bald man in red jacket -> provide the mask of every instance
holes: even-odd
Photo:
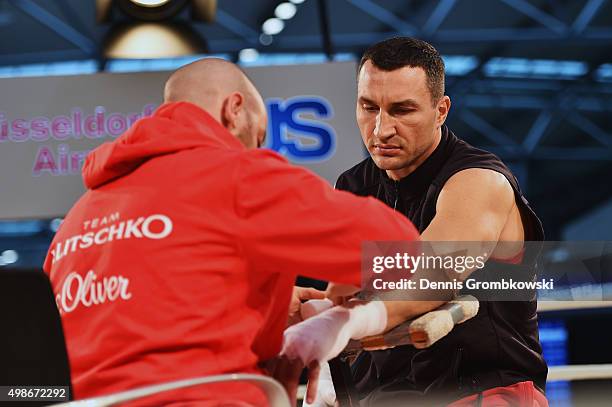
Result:
[[[359,286],[362,240],[416,240],[417,232],[410,222],[373,198],[362,198],[333,189],[308,170],[292,165],[273,151],[255,149],[263,142],[267,125],[266,110],[261,96],[243,73],[230,62],[207,58],[175,71],[165,86],[165,103],[149,118],[141,119],[121,137],[94,150],[87,158],[82,174],[88,190],[71,209],[51,245],[44,267],[51,279],[64,326],[76,399],[81,399],[158,383],[200,376],[235,372],[260,373],[257,363],[274,357],[280,349],[294,282],[297,275]],[[203,400],[265,405],[265,399],[257,390],[232,383],[172,394],[147,403],[163,404]]]

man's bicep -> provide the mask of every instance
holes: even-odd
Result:
[[[481,169],[469,169],[457,173],[450,178],[440,192],[436,206],[436,215],[422,235],[424,240],[437,241],[497,241],[508,218],[509,213],[514,205],[514,194],[511,186],[505,177],[501,174],[491,170]]]

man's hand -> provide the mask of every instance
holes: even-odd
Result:
[[[351,338],[358,339],[382,332],[387,324],[387,315],[384,303],[377,301],[368,303],[361,301],[351,301],[344,306],[334,307],[327,309],[319,314],[287,328],[284,333],[283,344],[274,372],[274,377],[281,381],[287,390],[290,397],[294,397],[300,373],[305,366],[309,366],[309,384],[307,392],[307,401],[310,405],[316,397],[320,364],[338,355],[346,346]]]
[[[283,344],[280,354],[286,356],[290,359],[300,359],[305,366],[312,361],[326,362],[339,354],[347,345],[350,339],[359,339],[384,332],[387,322],[387,313],[384,303],[380,301],[365,302],[361,301],[351,301],[345,305],[330,308],[313,317],[305,320],[300,323],[287,328],[284,332]]]
[[[351,298],[358,292],[359,292],[360,288],[355,286],[332,283],[330,282],[324,295],[329,299],[336,305],[340,305],[345,303]]]
[[[314,288],[305,287],[301,287],[295,286],[293,289],[292,298],[289,306],[288,321],[287,325],[290,326],[302,321],[300,314],[300,306],[302,301],[314,299],[325,299],[325,292],[318,290]]]

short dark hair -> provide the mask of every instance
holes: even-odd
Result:
[[[444,81],[445,69],[443,60],[437,50],[430,44],[424,41],[418,39],[407,37],[394,37],[377,43],[369,47],[364,53],[358,67],[357,74],[359,74],[365,62],[370,60],[374,66],[385,71],[392,71],[406,66],[422,68],[425,72],[431,97],[434,103],[444,95]]]

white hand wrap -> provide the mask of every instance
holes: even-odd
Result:
[[[328,299],[324,299],[320,300],[310,300],[300,304],[300,313],[303,320],[309,319],[313,316],[317,315],[326,310],[333,307],[333,302]]]
[[[283,347],[281,353],[291,359],[299,359],[306,365],[315,360],[323,363],[338,355],[346,346],[350,339],[360,339],[364,337],[378,334],[384,331],[387,323],[387,314],[383,301],[373,301],[368,303],[351,307],[338,306],[328,309],[313,317],[286,329],[284,333]]]

